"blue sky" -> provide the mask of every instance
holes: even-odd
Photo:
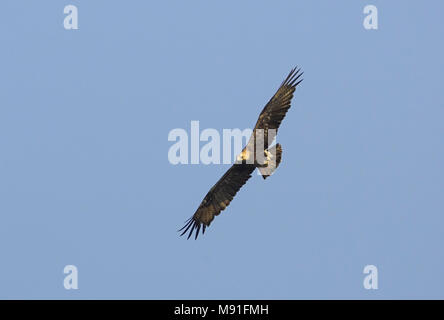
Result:
[[[443,298],[444,157],[443,40],[443,1],[167,1],[10,1],[3,2],[0,14],[1,60],[0,85],[0,298],[109,298],[188,299],[243,298],[260,299],[331,298],[385,299],[390,298]],[[198,241],[181,239],[176,231],[193,214],[208,190],[230,166],[226,165],[171,165],[168,161],[168,132],[175,128],[189,129],[191,120],[199,120],[201,129],[252,128],[262,108],[294,65],[303,67],[305,80],[295,94],[294,102],[280,129],[278,139],[283,147],[283,161],[276,174],[265,181],[255,175]],[[63,29],[63,7],[71,3],[79,7],[79,30]],[[79,290],[64,290],[63,266],[73,264],[79,269]],[[363,7],[371,3],[378,8],[379,30],[363,29]],[[365,265],[377,265],[379,290],[366,290],[363,286]]]

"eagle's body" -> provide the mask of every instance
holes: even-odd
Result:
[[[299,78],[304,74],[294,67],[283,82],[275,94],[266,105],[260,114],[252,135],[248,143],[236,159],[235,163],[209,191],[194,214],[179,231],[183,231],[181,235],[186,233],[190,229],[188,237],[189,239],[195,230],[195,239],[197,239],[201,226],[203,234],[206,228],[219,213],[227,207],[235,195],[251,176],[254,170],[258,167],[264,179],[271,175],[281,162],[282,149],[279,143],[274,146],[269,146],[275,137],[280,124],[289,108],[296,86],[303,80]]]

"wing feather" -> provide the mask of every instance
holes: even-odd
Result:
[[[264,144],[266,150],[268,147],[268,141],[273,141],[280,125],[288,110],[291,106],[291,101],[297,85],[301,83],[303,79],[301,77],[303,73],[300,68],[293,68],[280,86],[275,94],[266,105],[260,114],[254,129],[252,137],[249,142],[250,144],[256,136],[256,129],[264,129]],[[269,131],[269,129],[274,129],[273,131]]]
[[[210,225],[215,216],[218,215],[228,206],[242,186],[247,182],[255,168],[255,165],[234,163],[227,171],[217,183],[212,187],[203,200],[194,215],[186,221],[184,226],[178,231],[182,231],[181,236],[185,234],[190,230],[187,238],[189,239],[195,230],[195,240],[197,238],[202,225],[202,233],[204,233],[206,227]]]

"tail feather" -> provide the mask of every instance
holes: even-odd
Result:
[[[279,165],[281,161],[282,157],[282,148],[280,144],[277,144],[271,148],[270,148],[266,151],[268,151],[270,155],[270,159],[268,159],[268,165],[265,167],[260,167],[258,168],[263,178],[264,179],[265,179],[271,175],[272,175]]]

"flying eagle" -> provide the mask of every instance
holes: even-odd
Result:
[[[192,235],[195,230],[195,238],[196,240],[201,229],[203,234],[214,218],[217,215],[229,205],[235,195],[251,176],[254,170],[258,167],[264,179],[271,175],[278,166],[281,160],[282,150],[281,145],[277,144],[269,148],[268,142],[273,140],[282,121],[291,105],[291,100],[297,85],[303,81],[301,69],[293,68],[282,83],[277,91],[264,108],[260,114],[250,139],[246,146],[231,167],[209,191],[194,214],[178,232],[182,231],[181,236],[185,234],[189,229],[188,240]],[[261,152],[257,150],[257,145],[260,141],[264,156],[260,157]],[[264,160],[259,162],[259,158]]]

